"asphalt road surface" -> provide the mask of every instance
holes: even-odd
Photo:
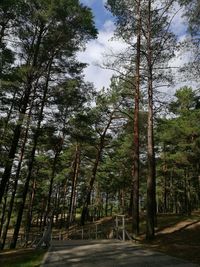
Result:
[[[45,256],[43,263],[41,267],[109,267],[165,267],[199,267],[199,265],[190,263],[155,251],[145,250],[131,242],[124,242],[113,240],[100,240],[96,241],[86,240],[70,240],[66,241],[54,241],[51,247],[48,252]]]

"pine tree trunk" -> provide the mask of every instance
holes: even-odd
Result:
[[[140,4],[140,0],[137,3],[137,14],[138,18],[137,23],[137,44],[136,65],[135,86],[135,96],[134,100],[135,100],[134,114],[133,145],[134,145],[133,152],[134,150],[133,157],[132,177],[133,185],[133,200],[132,205],[133,203],[132,212],[132,230],[135,235],[139,235],[139,111],[140,89],[140,56],[141,34],[141,23]]]
[[[0,228],[0,238],[1,236],[1,235],[3,227],[5,220],[6,211],[7,205],[7,198],[8,188],[9,190],[8,186],[8,184],[6,188],[6,193],[5,193],[3,205],[1,213]]]
[[[107,218],[108,214],[108,206],[109,198],[109,194],[110,193],[106,192],[106,196],[105,207],[105,215]]]
[[[41,28],[39,32],[39,33],[36,44],[32,43],[32,51],[36,51],[35,52],[33,56],[33,61],[31,66],[28,67],[32,67],[32,71],[31,73],[27,73],[27,82],[23,98],[21,102],[20,112],[18,120],[14,131],[14,135],[12,140],[11,147],[9,152],[8,157],[2,177],[0,187],[0,203],[1,203],[6,186],[6,185],[9,181],[13,164],[14,159],[17,151],[18,145],[23,124],[26,112],[29,102],[30,94],[31,96],[32,87],[34,79],[34,69],[37,65],[38,58],[41,42],[43,30],[43,28]]]
[[[22,126],[25,116],[26,111],[28,104],[30,94],[31,90],[31,84],[30,84],[27,89],[24,97],[22,107],[21,112],[14,131],[14,136],[12,141],[11,146],[5,168],[4,172],[2,176],[0,187],[0,203],[1,203],[6,186],[9,181],[12,167],[13,163],[17,150],[21,132],[22,128]]]
[[[27,215],[26,230],[26,238],[25,236],[26,247],[28,244],[29,237],[32,221],[33,207],[34,197],[35,199],[36,183],[36,178],[34,178],[32,187],[32,191],[30,195],[29,205]]]
[[[56,196],[55,201],[54,208],[55,206],[53,213],[56,217],[56,219],[55,224],[58,225],[59,213],[60,208],[59,210],[60,204],[60,185],[58,185],[57,188]]]
[[[76,150],[74,164],[74,168],[72,180],[71,194],[70,198],[69,213],[68,226],[72,223],[74,215],[74,211],[76,195],[76,189],[77,181],[79,173],[80,163],[80,148],[78,144],[76,146]]]
[[[45,86],[44,87],[43,99],[42,100],[41,107],[38,120],[36,131],[34,135],[33,141],[33,145],[30,157],[30,160],[28,164],[28,173],[25,181],[21,205],[20,203],[17,217],[17,221],[15,227],[14,232],[11,243],[10,248],[12,249],[16,247],[16,245],[20,228],[24,209],[27,195],[29,187],[30,179],[31,181],[32,171],[33,167],[35,158],[35,153],[39,136],[40,134],[40,128],[43,117],[43,112],[46,100],[46,96],[47,94],[49,81],[51,68],[52,62],[53,59],[51,58],[49,63],[48,64],[48,68]]]
[[[86,219],[88,218],[89,214],[88,206],[90,205],[90,200],[93,187],[96,177],[96,175],[100,159],[103,149],[103,140],[102,138],[99,149],[98,150],[96,158],[92,172],[92,177],[91,175],[90,183],[86,196],[86,198],[83,209],[82,208],[81,221],[81,225],[84,225]]]
[[[67,201],[67,192],[68,186],[68,182],[67,178],[64,182],[64,190],[63,194],[64,192],[63,199],[63,222],[66,227],[67,225],[67,218],[66,213],[67,215],[67,209],[66,205]],[[67,230],[67,227],[66,228]]]
[[[165,213],[167,213],[167,178],[165,172],[164,175],[164,199],[163,203],[164,201],[163,206],[164,204],[163,211]]]
[[[107,126],[105,128],[103,133],[100,138],[100,142],[97,153],[94,165],[92,171],[92,175],[90,181],[90,182],[86,195],[85,203],[84,203],[81,216],[81,225],[84,225],[85,221],[89,214],[88,206],[90,205],[90,200],[93,187],[96,177],[97,171],[101,156],[103,151],[105,138],[107,131],[109,128],[113,118],[114,111],[113,111],[110,116]]]
[[[9,226],[12,213],[14,202],[15,197],[17,189],[20,172],[23,158],[24,156],[25,147],[28,135],[29,124],[27,127],[24,139],[21,150],[20,157],[16,173],[14,181],[13,190],[11,198],[9,205],[9,207],[6,224],[3,232],[2,239],[1,249],[3,249],[4,248],[7,235],[7,233]]]
[[[152,55],[151,32],[152,23],[151,12],[151,0],[149,0],[148,3],[148,36],[147,40],[148,66],[148,115],[147,138],[147,149],[148,165],[147,188],[147,209],[146,232],[146,238],[149,240],[153,238],[154,238],[155,228],[156,205],[155,194],[155,157],[154,146],[153,123],[153,88],[152,65]]]
[[[26,131],[25,131],[23,143],[22,143],[20,155],[17,169],[14,181],[13,190],[11,198],[9,205],[7,220],[4,230],[2,238],[2,249],[4,248],[6,239],[11,217],[13,208],[15,196],[17,191],[18,183],[20,175],[21,167],[24,156],[26,143],[27,143],[29,129],[31,120],[30,120],[32,112],[35,95],[36,92],[37,82],[36,85],[34,89],[33,99],[30,108],[27,119]]]
[[[51,208],[51,198],[53,189],[53,185],[54,181],[56,168],[57,160],[59,153],[60,152],[55,152],[55,153],[52,169],[51,179],[50,181],[49,190],[47,204],[46,212],[44,220],[44,225],[46,225],[46,221],[49,215]]]

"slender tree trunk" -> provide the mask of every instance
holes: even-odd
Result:
[[[86,199],[82,210],[81,219],[81,225],[84,225],[85,221],[88,216],[89,211],[88,210],[88,205],[90,205],[90,202],[91,194],[95,180],[98,167],[102,151],[103,151],[103,143],[101,143],[97,153],[96,158],[92,172],[92,175],[90,181],[89,187],[86,195]]]
[[[25,116],[26,111],[28,104],[30,94],[31,90],[31,81],[29,81],[30,83],[26,90],[26,92],[23,100],[21,112],[17,123],[14,132],[14,136],[12,141],[11,146],[5,168],[4,172],[2,176],[0,187],[0,204],[2,200],[2,199],[6,186],[9,181],[11,173],[11,171],[13,163],[16,153],[18,146],[18,144],[22,128],[22,126]]]
[[[54,209],[53,213],[56,217],[56,219],[55,224],[58,225],[59,214],[60,208],[60,185],[61,184],[57,185],[56,195],[55,199],[55,203],[54,205],[55,209]]]
[[[167,211],[167,179],[165,171],[164,173],[164,195],[163,208],[163,212],[166,213]]]
[[[120,204],[121,208],[120,209],[122,214],[126,213],[125,212],[125,192],[123,187],[120,191]]]
[[[109,194],[110,193],[106,192],[106,196],[105,207],[105,215],[107,218],[108,214],[108,206],[109,198]]]
[[[25,204],[26,200],[27,192],[28,194],[29,184],[31,179],[33,166],[34,164],[35,157],[35,153],[40,132],[41,123],[43,118],[43,112],[46,101],[46,99],[48,88],[49,81],[51,68],[53,58],[51,58],[48,64],[48,69],[47,73],[46,82],[44,86],[44,90],[42,102],[37,125],[36,131],[34,135],[33,141],[33,145],[28,166],[28,173],[25,181],[23,193],[22,197],[22,201],[19,207],[17,218],[16,226],[15,227],[14,232],[11,243],[10,248],[15,248],[16,246],[17,241],[20,228]]]
[[[197,206],[199,209],[200,203],[200,174],[199,176],[200,172],[200,164],[196,164],[198,165],[197,168],[197,181],[198,187],[197,185],[198,192],[197,190],[198,194],[197,192],[198,198]]]
[[[64,220],[64,224],[67,225],[67,215],[66,217],[67,211],[67,206],[66,208],[67,204],[67,195],[68,189],[67,191],[68,187],[68,179],[66,179],[64,183],[64,190],[63,194],[64,192],[63,201],[63,208]]]
[[[171,169],[170,174],[170,187],[169,202],[169,208],[170,212],[174,212],[174,207],[173,207],[175,190],[174,179],[174,171],[175,170]]]
[[[43,30],[43,28],[41,28],[38,36],[36,44],[32,43],[33,48],[34,47],[33,51],[35,51],[33,58],[32,67],[31,65],[32,69],[27,75],[27,82],[23,98],[21,104],[20,112],[18,120],[14,131],[14,135],[12,140],[10,149],[5,167],[4,172],[2,176],[0,187],[0,203],[1,203],[6,186],[6,185],[9,181],[13,164],[14,159],[17,151],[19,141],[23,123],[28,105],[34,79],[34,69],[37,65],[38,58],[41,42]]]
[[[40,221],[39,226],[40,232],[41,230],[43,225],[44,219],[42,218],[45,218],[45,211],[46,205],[45,200],[43,197],[43,199],[41,207],[40,218],[39,222]]]
[[[114,111],[112,112],[107,125],[104,130],[103,134],[101,135],[99,147],[98,148],[96,157],[94,165],[92,171],[92,177],[91,175],[89,186],[86,194],[86,198],[85,202],[83,206],[81,217],[81,225],[84,225],[85,221],[86,218],[89,212],[88,210],[88,206],[90,203],[91,194],[96,177],[97,171],[101,156],[103,151],[105,138],[107,131],[109,128],[113,118]]]
[[[18,165],[14,181],[13,190],[11,198],[9,205],[7,220],[4,230],[2,238],[2,242],[1,249],[3,249],[4,248],[7,235],[7,233],[9,226],[12,213],[14,202],[15,197],[17,190],[20,173],[25,151],[25,147],[27,142],[29,129],[30,127],[32,110],[33,108],[33,104],[36,91],[37,83],[36,84],[34,91],[34,96],[32,102],[28,115],[26,129],[24,136],[24,139],[21,148]]]
[[[1,249],[3,249],[4,248],[7,235],[7,233],[9,226],[12,212],[14,203],[14,201],[17,189],[19,177],[22,163],[24,155],[25,147],[28,135],[28,131],[29,127],[28,125],[27,127],[24,139],[21,150],[19,161],[15,177],[14,181],[13,190],[11,198],[9,205],[9,208],[7,217],[7,221],[3,232],[2,239]]]
[[[46,211],[44,221],[44,225],[46,225],[47,219],[51,210],[51,199],[53,190],[53,186],[56,170],[57,160],[62,149],[62,147],[64,139],[64,133],[63,136],[61,140],[59,140],[59,141],[55,147],[54,146],[54,151],[55,153],[53,162],[51,178],[50,180],[49,191],[48,195]]]
[[[185,172],[185,210],[187,215],[190,216],[191,214],[192,209],[191,208],[191,190],[190,185],[189,174],[189,170],[186,169]]]
[[[153,238],[154,238],[155,228],[156,205],[155,192],[155,159],[154,144],[153,121],[153,86],[152,63],[152,55],[151,32],[152,23],[151,12],[151,0],[149,0],[148,3],[148,32],[147,37],[148,69],[148,118],[147,135],[147,139],[148,145],[147,143],[148,165],[147,188],[147,201],[146,234],[146,238],[149,240]]]
[[[36,183],[36,178],[34,178],[32,187],[32,191],[30,195],[29,206],[27,214],[26,230],[26,238],[25,243],[26,241],[26,247],[28,244],[29,237],[32,221],[33,207],[34,197],[35,199]]]
[[[72,180],[71,194],[70,198],[69,213],[68,225],[70,225],[72,223],[74,215],[74,211],[76,195],[76,191],[77,181],[79,173],[80,165],[80,147],[77,143],[76,148],[74,164],[74,168]]]
[[[50,182],[49,189],[48,197],[47,201],[47,205],[44,221],[44,225],[46,225],[46,222],[50,212],[51,208],[51,200],[53,188],[53,186],[55,175],[57,160],[59,154],[60,153],[56,151],[55,154],[53,162],[52,171]]]
[[[133,216],[133,184],[130,192],[130,194],[129,207],[128,214],[129,216]],[[133,222],[132,224],[132,229],[133,227]]]
[[[9,185],[7,185],[6,189],[6,193],[4,197],[4,200],[1,213],[0,228],[0,238],[1,236],[1,235],[3,227],[5,220],[6,211],[7,205],[7,194],[9,189]]]
[[[133,187],[133,192],[132,194],[133,198],[132,217],[132,230],[135,235],[139,235],[139,111],[140,89],[140,57],[141,35],[141,27],[140,0],[138,0],[137,5],[137,17],[138,15],[137,24],[137,44],[136,65],[135,86],[135,96],[134,119],[133,140],[133,146],[134,144],[133,152],[134,150],[133,157],[132,177]]]

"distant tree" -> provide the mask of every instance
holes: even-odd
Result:
[[[158,124],[158,140],[161,146],[161,154],[159,162],[158,169],[160,183],[159,188],[164,193],[160,195],[160,210],[168,211],[172,212],[190,214],[192,210],[199,206],[199,183],[198,179],[199,166],[197,158],[199,157],[199,128],[196,124],[199,118],[199,108],[195,108],[199,98],[192,88],[185,87],[181,88],[175,93],[176,99],[170,103],[169,108],[175,113],[176,117],[167,119],[161,119]]]

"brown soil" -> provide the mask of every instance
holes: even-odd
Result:
[[[175,224],[164,228],[156,233],[156,239],[150,242],[143,241],[144,246],[150,249],[152,249],[174,256],[191,261],[192,262],[200,264],[200,220],[196,219],[188,219],[179,222]]]

